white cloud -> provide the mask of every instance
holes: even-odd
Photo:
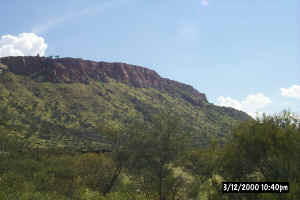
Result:
[[[229,97],[225,97],[221,96],[216,100],[218,101],[218,105],[228,107],[232,107],[239,110],[242,110],[242,104],[237,100],[235,100]]]
[[[263,94],[262,93],[258,93],[256,94],[251,94],[247,96],[244,100],[240,101],[233,99],[230,97],[224,97],[222,96],[218,97],[217,101],[217,105],[228,107],[230,107],[246,112],[251,116],[254,117],[262,115],[262,113],[260,110],[265,107],[272,102],[270,99]]]
[[[201,0],[201,4],[205,6],[208,6],[208,0]]]
[[[16,36],[10,35],[4,35],[0,37],[0,57],[11,56],[35,56],[38,54],[42,56],[44,55],[47,48],[48,47],[43,37],[40,37],[33,33],[22,33]]]
[[[289,88],[280,88],[281,92],[281,95],[287,97],[295,98],[300,100],[300,85],[293,85]]]

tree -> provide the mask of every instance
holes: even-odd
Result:
[[[161,113],[155,116],[151,122],[151,124],[143,123],[138,125],[131,130],[130,145],[130,151],[132,154],[131,166],[130,170],[135,180],[144,192],[157,194],[160,200],[170,199],[171,194],[178,180],[175,178],[173,166],[181,157],[184,153],[188,146],[189,131],[184,126],[180,118],[173,113],[169,112]]]
[[[300,151],[300,133],[299,122],[290,111],[283,111],[282,113],[272,116],[268,116],[264,115],[262,119],[257,119],[254,121],[249,121],[242,124],[233,130],[232,138],[225,146],[222,161],[222,169],[220,173],[226,180],[233,181],[288,181],[292,186],[300,181],[300,175],[299,171],[300,161],[299,157]],[[299,194],[299,189],[293,191],[293,195]],[[292,197],[284,197],[287,199],[296,199],[300,197]]]
[[[113,160],[105,155],[101,154],[87,153],[89,154],[84,154],[78,157],[78,158],[75,162],[74,168],[79,178],[82,182],[83,183],[91,189],[95,191],[97,191],[105,195],[110,192],[112,187],[113,187],[116,182],[116,180],[114,180],[114,177],[118,176],[116,166]]]
[[[110,180],[106,183],[105,187],[102,192],[104,196],[105,195],[110,192],[116,183],[123,169],[124,169],[129,158],[128,145],[128,131],[129,129],[124,127],[120,122],[116,121],[105,121],[97,126],[98,130],[101,134],[103,137],[104,141],[109,144],[110,150],[109,150],[112,163],[110,169],[110,170],[114,170],[111,172]]]
[[[220,145],[220,141],[215,138],[216,137],[211,137],[209,145],[204,147],[196,148],[191,151],[187,152],[183,164],[184,168],[187,172],[191,173],[194,178],[194,188],[191,189],[191,197],[197,197],[201,191],[204,191],[210,195],[211,195],[210,190],[207,183],[211,183],[211,189],[217,192],[221,187],[219,182],[217,179],[218,172],[222,164],[220,159],[222,155],[222,146]],[[203,190],[200,189],[204,185]]]

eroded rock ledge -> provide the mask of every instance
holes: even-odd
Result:
[[[137,88],[154,88],[168,92],[171,96],[175,96],[183,98],[194,105],[202,105],[208,102],[204,93],[199,92],[191,86],[186,84],[160,77],[155,71],[139,66],[122,63],[97,62],[80,59],[72,58],[58,58],[54,59],[49,57],[27,56],[25,57],[6,57],[0,58],[0,63],[8,67],[8,71],[17,74],[28,75],[39,81],[48,81],[58,83],[70,83],[79,82],[88,84],[90,79],[106,82],[110,78]]]

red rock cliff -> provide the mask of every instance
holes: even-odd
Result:
[[[108,81],[108,77],[131,86],[139,88],[154,88],[168,92],[172,96],[177,96],[183,98],[191,103],[195,105],[201,105],[208,102],[207,101],[205,94],[199,92],[191,86],[161,77],[154,71],[143,67],[121,63],[117,63],[97,62],[71,58],[61,58],[55,59],[44,57],[6,57],[0,58],[0,62],[8,67],[8,71],[16,74],[29,75],[33,77],[43,76],[45,81],[57,82],[58,83],[62,82],[66,83],[79,82],[87,84],[91,78],[92,79],[104,82]]]

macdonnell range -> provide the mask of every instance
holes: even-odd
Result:
[[[152,116],[163,110],[169,110],[184,120],[187,127],[193,130],[193,134],[195,145],[206,145],[211,135],[223,139],[231,130],[233,125],[252,118],[245,113],[231,108],[217,106],[208,102],[205,94],[197,91],[192,86],[162,77],[154,71],[144,67],[122,63],[97,62],[74,58],[59,58],[32,56],[25,57],[6,57],[0,58],[0,108],[1,112],[0,121],[0,127],[6,129],[19,136],[27,139],[36,145],[43,146],[53,145],[78,147],[84,144],[103,145],[101,134],[97,132],[97,125],[109,121],[116,121],[121,124],[125,124],[132,119],[139,119],[151,123]]]

